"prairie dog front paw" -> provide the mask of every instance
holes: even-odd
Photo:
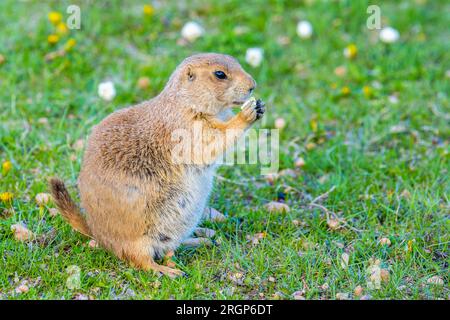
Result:
[[[246,122],[250,123],[250,124],[254,122],[262,117],[265,111],[265,106],[263,102],[259,99],[257,101],[256,99],[252,97],[246,102],[244,104],[241,108],[241,112],[240,113]]]

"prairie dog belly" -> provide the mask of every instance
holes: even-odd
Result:
[[[209,166],[205,168],[201,168],[196,166],[187,167],[178,193],[165,207],[166,212],[160,212],[164,219],[159,220],[160,224],[157,227],[158,233],[158,240],[154,247],[154,253],[157,255],[163,255],[166,251],[175,249],[182,241],[190,236],[201,220],[208,198],[212,188],[214,174],[216,170],[216,166]]]

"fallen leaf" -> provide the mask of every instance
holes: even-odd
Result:
[[[81,269],[76,265],[72,265],[68,267],[67,266],[66,272],[68,276],[66,280],[66,286],[71,290],[79,289],[81,285],[81,278],[80,280]]]
[[[295,161],[295,165],[296,167],[300,167],[300,168],[304,166],[306,164],[305,160],[301,157],[297,158]]]
[[[331,218],[327,220],[327,224],[330,229],[332,230],[336,230],[340,228],[340,223],[339,219]]]
[[[329,284],[327,283],[325,283],[321,285],[320,288],[321,289],[324,291],[328,290],[329,288]]]
[[[275,300],[279,300],[283,299],[284,295],[282,292],[276,291],[278,292],[276,292],[272,295],[272,299]]]
[[[347,293],[337,293],[336,295],[336,299],[339,300],[349,300],[349,294]]]
[[[182,245],[186,247],[196,248],[197,247],[204,246],[209,247],[213,245],[212,241],[210,239],[204,238],[189,238],[182,242]]]
[[[444,284],[444,282],[442,278],[438,276],[432,276],[431,278],[427,279],[427,284],[437,285],[439,286],[443,286]]]
[[[380,289],[381,287],[381,269],[379,265],[377,264],[372,264],[374,265],[370,265],[367,269],[366,272],[368,276],[367,283],[367,287],[372,290],[375,289]]]
[[[267,234],[264,232],[259,232],[261,233],[257,233],[252,236],[247,236],[247,240],[250,240],[254,245],[259,244],[259,240],[260,240],[266,237]]]
[[[205,208],[204,215],[205,219],[209,220],[213,222],[221,222],[226,220],[226,216],[217,210],[213,208]]]
[[[390,246],[391,244],[391,242],[389,238],[384,237],[382,238],[381,238],[379,242],[381,244],[379,245],[385,246],[383,245],[387,246]]]
[[[386,269],[381,269],[380,272],[381,281],[384,283],[388,283],[390,278],[390,275],[388,270]]]
[[[81,293],[76,293],[73,299],[74,300],[89,300],[88,296]]]
[[[92,239],[88,242],[88,246],[91,248],[98,248],[98,243],[93,239]]]
[[[285,213],[290,211],[290,209],[288,205],[284,203],[273,201],[266,204],[265,207],[270,213]]]
[[[354,295],[357,297],[361,296],[363,292],[363,288],[362,287],[358,285],[359,286],[355,287],[354,291]]]
[[[294,178],[297,177],[297,172],[295,170],[291,169],[284,169],[279,172],[279,176],[289,176]]]
[[[210,238],[214,237],[215,233],[215,231],[211,229],[207,228],[196,228],[194,232],[194,234],[198,237],[203,237]]]
[[[348,253],[343,253],[341,256],[340,264],[342,268],[342,269],[347,270],[348,268],[349,261],[349,257]]]
[[[297,291],[293,293],[292,296],[294,299],[295,300],[305,300],[304,293],[303,291]]]
[[[23,284],[19,285],[19,286],[15,288],[15,292],[20,294],[23,293],[27,293],[29,291],[29,287],[25,284]]]
[[[34,233],[27,228],[23,223],[16,223],[18,224],[13,224],[11,227],[11,231],[13,231],[15,239],[19,241],[25,241],[33,239],[35,235],[34,234]]]
[[[406,189],[404,189],[401,193],[400,195],[401,197],[406,199],[410,199],[411,195],[411,193]]]

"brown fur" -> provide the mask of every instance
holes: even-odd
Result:
[[[94,238],[98,243],[139,268],[158,271],[172,276],[179,275],[181,271],[156,264],[153,258],[175,249],[183,239],[190,235],[199,222],[211,188],[214,171],[213,160],[198,164],[174,164],[170,155],[175,143],[172,139],[173,130],[191,129],[195,121],[200,121],[204,126],[201,139],[208,141],[215,135],[224,136],[227,129],[236,129],[236,139],[263,113],[264,109],[247,108],[225,121],[219,119],[232,105],[241,104],[248,98],[256,84],[252,77],[245,72],[234,58],[219,54],[198,54],[185,59],[171,76],[163,91],[156,97],[135,106],[114,112],[93,129],[88,141],[78,182],[82,207],[87,213],[85,218],[71,199],[62,181],[55,179],[50,180],[51,191],[62,214],[75,229]],[[224,71],[229,77],[225,80],[216,79],[213,72],[218,70]],[[223,141],[220,147],[226,150],[230,142]]]

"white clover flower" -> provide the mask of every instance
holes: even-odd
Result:
[[[192,42],[203,35],[204,34],[204,30],[201,25],[196,22],[192,21],[190,21],[185,24],[182,29],[181,32],[182,37],[190,42]]]
[[[310,22],[306,21],[300,21],[297,25],[297,33],[299,37],[303,39],[307,39],[311,37],[313,32],[313,28]]]
[[[245,58],[246,62],[252,66],[253,67],[257,67],[262,63],[264,52],[262,48],[248,48],[246,52],[246,56]]]
[[[98,94],[103,100],[108,101],[112,101],[116,95],[116,91],[115,88],[114,83],[110,81],[106,81],[99,84],[98,89]]]
[[[392,43],[396,42],[399,38],[399,32],[395,29],[391,27],[384,27],[380,32],[379,36],[381,41],[385,43]]]

